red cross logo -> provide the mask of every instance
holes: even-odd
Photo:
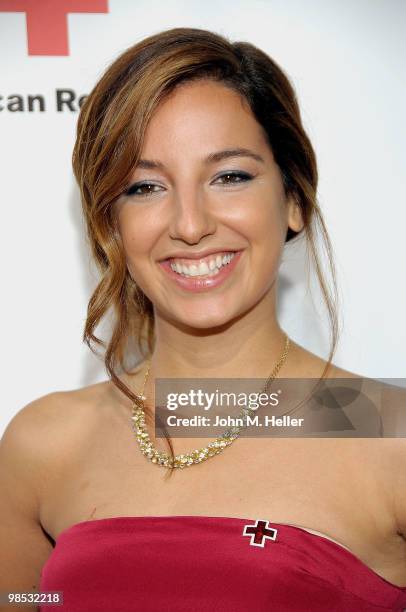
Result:
[[[0,12],[22,12],[26,14],[28,55],[65,56],[69,54],[67,15],[71,13],[108,13],[108,0],[0,0]]]
[[[243,535],[249,535],[251,538],[250,545],[264,547],[267,538],[276,541],[277,529],[270,527],[269,521],[265,520],[257,519],[255,525],[245,525],[243,531]]]

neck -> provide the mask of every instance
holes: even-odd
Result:
[[[281,355],[284,348],[286,335],[277,322],[274,296],[273,291],[247,313],[224,325],[209,329],[195,329],[181,325],[175,325],[156,313],[155,324],[156,341],[151,361],[150,377],[181,378],[224,378],[241,377],[245,378],[268,377]],[[283,377],[283,365],[280,372]]]

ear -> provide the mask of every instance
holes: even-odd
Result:
[[[287,200],[287,220],[289,228],[296,232],[300,232],[304,227],[304,223],[301,209],[293,194]]]

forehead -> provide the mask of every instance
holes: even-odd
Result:
[[[199,149],[209,152],[221,146],[241,146],[261,148],[263,154],[268,145],[264,130],[253,114],[246,99],[236,91],[219,82],[206,79],[189,82],[182,82],[158,105],[147,127],[144,142],[144,152],[153,149],[165,153],[167,147],[173,148],[173,153],[180,152],[179,147],[187,148],[188,150]]]

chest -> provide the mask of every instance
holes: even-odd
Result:
[[[386,463],[382,440],[342,439],[267,439],[240,438],[218,455],[198,465],[176,471],[168,478],[166,469],[153,464],[142,455],[134,438],[118,429],[115,435],[101,435],[86,445],[79,445],[66,467],[66,473],[55,477],[51,492],[43,502],[43,526],[54,539],[65,529],[81,521],[120,516],[153,516],[188,515],[267,519],[272,522],[299,526],[329,536],[348,548],[367,564],[377,570],[384,566],[385,578],[406,585],[406,569],[400,564],[405,552],[405,543],[396,533],[388,505],[390,490],[388,475],[390,468]],[[199,447],[193,443],[174,439],[174,454]]]
[[[119,428],[114,435],[100,435],[89,444],[78,446],[64,467],[64,472],[56,475],[44,506],[44,514],[53,533],[57,533],[69,525],[86,519],[128,515],[155,515],[194,514],[210,516],[247,517],[266,517],[274,521],[300,525],[334,535],[341,541],[352,540],[356,533],[361,541],[369,538],[369,530],[385,531],[386,504],[390,491],[387,476],[390,467],[386,466],[378,440],[324,439],[274,439],[240,438],[222,452],[200,464],[177,470],[168,478],[167,470],[150,462],[141,453],[136,440]],[[173,439],[175,454],[189,449],[188,441]],[[191,440],[189,446],[197,448],[196,440]],[[209,439],[200,441],[207,444]]]

